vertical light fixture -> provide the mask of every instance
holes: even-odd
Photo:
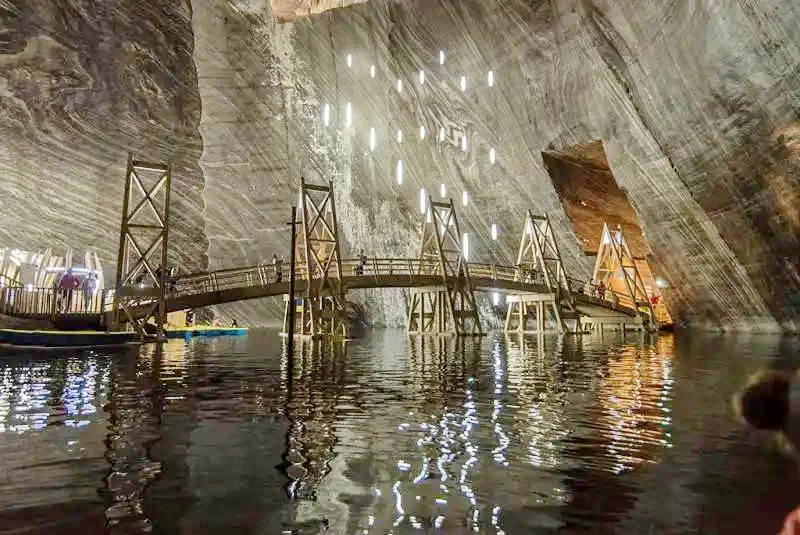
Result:
[[[371,78],[375,78],[376,72],[376,67],[373,63],[370,68],[370,74]]]
[[[463,152],[466,152],[467,150],[467,137],[465,134],[461,139],[461,147]]]
[[[403,133],[402,129],[398,129],[396,135],[397,141],[398,143],[402,143],[403,141]]]
[[[420,191],[419,201],[420,205],[420,211],[423,215],[426,211],[426,192],[425,188],[421,188]]]
[[[467,191],[463,189],[462,194],[462,204],[463,206],[467,206],[469,202],[469,195]]]
[[[444,65],[445,59],[445,54],[444,50],[440,50],[439,53],[439,61],[440,65]]]
[[[499,306],[499,297],[500,297],[498,292],[494,292],[493,295],[493,305],[495,306]]]
[[[440,127],[439,136],[439,141],[442,142],[444,141],[445,137],[445,131],[444,127]]]
[[[425,82],[425,74],[424,70],[420,69],[419,74],[419,82],[422,86]]]
[[[447,189],[445,184],[441,182],[440,187],[440,196],[441,198],[445,198],[447,193]]]
[[[351,54],[347,54],[346,60],[347,64],[348,67],[352,67],[352,56]]]
[[[460,81],[460,87],[462,92],[466,91],[466,76],[462,75]]]
[[[491,226],[491,234],[492,240],[496,241],[498,238],[498,229],[497,224],[493,223]]]
[[[494,72],[490,70],[488,73],[487,78],[488,86],[493,88],[495,79],[494,78]]]
[[[349,101],[346,105],[345,124],[346,127],[350,127],[352,124],[352,105]]]
[[[469,237],[468,233],[464,233],[463,236],[462,242],[463,252],[464,259],[468,261],[469,259]]]
[[[420,139],[424,140],[426,135],[426,130],[424,126],[420,126],[419,134],[420,138]]]
[[[371,126],[370,131],[370,139],[369,144],[370,146],[370,150],[373,151],[375,150],[376,142],[376,135],[375,128]]]
[[[492,147],[491,149],[490,147],[489,158],[490,164],[495,164],[496,162],[496,151],[494,147]]]
[[[325,103],[323,113],[323,120],[325,127],[329,126],[330,122],[330,107],[329,103]]]
[[[397,183],[398,185],[402,185],[403,181],[403,161],[402,159],[398,159],[396,169],[396,177]]]
[[[402,93],[403,89],[403,83],[401,79],[397,79],[397,83],[396,85],[398,93]]]

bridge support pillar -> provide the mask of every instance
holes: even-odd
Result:
[[[171,177],[170,165],[134,161],[133,154],[129,153],[125,185],[113,308],[113,326],[118,330],[126,323],[132,325],[141,336],[145,336],[145,323],[152,317],[156,322],[156,333],[159,338],[164,337],[164,324],[166,320],[166,291]]]
[[[307,282],[306,288],[296,312],[294,333],[289,333],[289,319],[291,300],[299,297],[285,295],[286,305],[282,334],[315,338],[330,337],[347,339],[349,335],[349,324],[346,308],[345,289],[342,283],[343,270],[341,260],[333,187],[332,181],[325,186],[308,184],[301,178],[295,225],[295,256],[303,265],[298,268]]]
[[[577,321],[573,321],[578,316],[572,301],[569,283],[551,225],[547,216],[535,216],[528,210],[517,259],[517,272],[514,279],[524,281],[537,280],[549,289],[550,294],[546,297],[521,295],[509,296],[505,330],[520,332],[544,332],[546,327],[546,317],[548,308],[552,310],[557,332],[569,331],[566,316],[570,314],[577,331]],[[529,331],[527,327],[527,319],[529,308],[533,308],[536,316],[536,331]]]
[[[459,336],[480,336],[484,334],[482,329],[472,288],[471,278],[452,198],[448,203],[434,202],[429,195],[422,227],[421,246],[419,260],[412,268],[416,275],[427,275],[441,278],[441,286],[412,291],[407,313],[409,334],[453,334]]]
[[[613,231],[609,229],[608,224],[604,222],[592,280],[597,284],[602,282],[609,291],[621,293],[624,298],[624,305],[634,309],[639,317],[641,323],[647,323],[646,328],[650,330],[658,330],[659,326],[647,291],[633,256],[620,228]]]
[[[407,313],[408,319],[408,333],[413,334],[433,333],[438,334],[455,334],[455,330],[449,330],[452,322],[448,321],[451,314],[449,307],[448,293],[444,290],[435,290],[431,291],[412,291]]]
[[[547,329],[548,312],[552,312],[553,321],[556,325],[556,330],[561,332],[562,322],[559,315],[558,305],[554,300],[538,299],[527,300],[525,296],[509,296],[504,330],[508,332],[529,333],[544,333]],[[529,329],[530,316],[532,313],[535,318],[535,329]]]

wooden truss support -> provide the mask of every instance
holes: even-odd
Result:
[[[170,165],[147,163],[134,160],[133,154],[129,152],[125,184],[116,275],[116,286],[113,305],[114,326],[118,330],[126,323],[131,325],[143,338],[145,334],[144,325],[151,317],[155,319],[157,336],[163,337],[166,318],[166,292],[171,176]]]
[[[296,220],[295,254],[298,261],[303,263],[302,272],[308,283],[306,291],[296,309],[295,335],[317,338],[324,337],[348,338],[349,330],[345,301],[345,290],[342,284],[342,268],[333,187],[332,181],[323,186],[308,184],[302,178],[299,193]],[[286,297],[283,334],[288,334],[289,325],[288,316],[291,295]]]
[[[625,291],[635,305],[636,311],[640,316],[644,311],[651,323],[655,322],[655,316],[642,279],[638,271],[633,257],[620,228],[612,232],[606,223],[604,223],[598,252],[593,273],[593,282],[598,285],[601,281],[610,290],[616,289]]]
[[[553,301],[527,301],[523,299],[508,302],[507,312],[504,330],[508,332],[529,333],[543,333],[546,329],[547,312],[549,309],[553,311],[554,318],[558,321],[560,317],[557,304]],[[535,329],[530,329],[529,322],[531,312],[535,317]]]
[[[468,264],[463,254],[461,236],[453,201],[448,203],[436,202],[429,196],[427,200],[427,210],[423,220],[420,253],[416,269],[417,275],[436,275],[441,277],[442,285],[431,289],[420,289],[412,291],[407,310],[408,324],[408,333],[413,334],[431,333],[436,334],[454,334],[459,336],[482,335],[483,333],[472,287]]]
[[[508,306],[505,330],[520,332],[535,332],[527,330],[527,316],[529,307],[536,310],[537,331],[541,333],[544,329],[545,309],[552,308],[556,323],[560,332],[567,330],[564,318],[564,312],[575,314],[569,282],[548,216],[537,216],[528,211],[526,217],[517,258],[515,279],[541,285],[547,288],[552,296],[550,300],[545,301],[529,299],[523,294],[516,296],[508,301]]]

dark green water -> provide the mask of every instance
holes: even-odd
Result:
[[[729,399],[750,373],[766,366],[791,368],[799,364],[797,338],[699,336],[546,338],[507,336],[499,332],[479,340],[408,339],[401,331],[378,331],[350,344],[301,345],[290,371],[276,332],[264,331],[241,337],[179,341],[127,351],[66,353],[58,355],[0,352],[0,533],[133,533],[196,534],[219,533],[632,533],[776,533],[784,515],[800,503],[800,479],[794,463],[775,448],[771,437],[743,429],[731,412]]]

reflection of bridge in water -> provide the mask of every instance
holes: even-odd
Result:
[[[73,289],[65,301],[64,292],[50,288],[24,288],[7,283],[0,291],[0,313],[61,323],[75,321],[110,327],[128,323],[144,334],[143,322],[152,317],[162,326],[168,312],[274,296],[285,297],[284,334],[293,322],[295,334],[313,337],[327,336],[348,337],[348,314],[346,296],[349,291],[382,288],[408,289],[406,312],[408,333],[482,335],[483,330],[474,293],[489,292],[494,306],[505,296],[507,332],[542,332],[550,328],[557,331],[578,333],[596,329],[655,329],[658,325],[651,303],[621,231],[610,231],[605,225],[592,283],[568,277],[549,218],[526,213],[519,250],[515,265],[469,262],[469,236],[460,230],[454,203],[425,198],[419,256],[412,258],[342,258],[332,183],[323,186],[300,183],[294,239],[296,263],[292,298],[291,268],[280,263],[191,274],[169,279],[167,265],[170,171],[168,166],[130,161],[127,175],[116,290],[85,296]],[[155,173],[152,186],[145,183],[146,173]],[[138,191],[142,198],[134,207],[132,196]]]
[[[503,530],[508,533],[523,532],[530,524],[534,507],[537,525],[558,529],[612,524],[635,506],[638,489],[619,475],[627,471],[647,475],[650,465],[659,462],[670,442],[670,349],[647,337],[625,344],[618,352],[594,338],[553,338],[512,335],[473,339],[417,337],[406,340],[389,331],[377,347],[399,344],[408,355],[399,367],[370,348],[371,358],[360,362],[351,353],[355,345],[312,345],[328,357],[306,355],[295,366],[294,391],[299,399],[290,403],[292,419],[288,455],[297,462],[287,470],[297,503],[296,525],[310,527],[325,518],[334,525],[380,532],[419,528]],[[358,368],[357,377],[341,375],[341,367]],[[347,387],[356,381],[361,386],[355,391]],[[401,397],[402,411],[395,405]]]

